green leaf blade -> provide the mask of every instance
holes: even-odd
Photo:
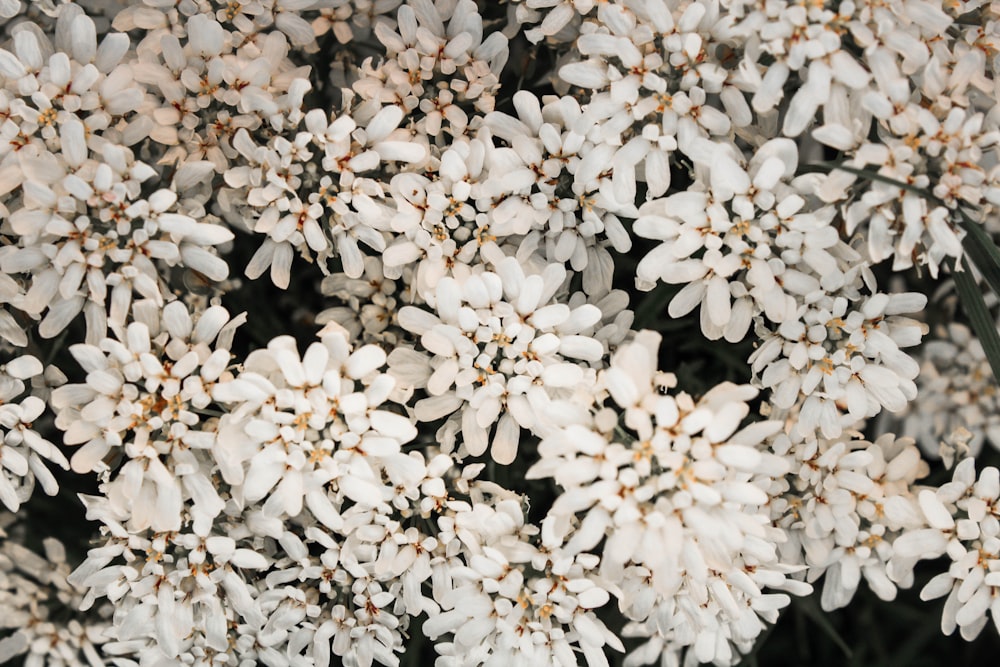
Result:
[[[982,292],[971,273],[971,269],[967,259],[962,259],[962,266],[964,270],[960,271],[953,265],[953,278],[964,309],[970,321],[971,326],[979,339],[993,372],[995,380],[1000,380],[1000,332],[987,306]]]
[[[962,241],[963,248],[977,269],[994,293],[1000,296],[1000,250],[989,235],[980,224],[970,218],[963,212],[959,211],[960,219],[960,225],[966,234]]]

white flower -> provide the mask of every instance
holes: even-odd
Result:
[[[398,311],[407,295],[400,288],[397,281],[385,278],[382,262],[377,257],[365,256],[364,261],[364,274],[358,278],[351,278],[343,273],[335,273],[325,277],[321,285],[322,294],[334,298],[343,305],[327,308],[316,315],[317,324],[336,324],[348,332],[352,340],[361,343],[374,343],[393,348],[398,344],[400,330],[396,322]]]
[[[636,285],[642,289],[651,289],[658,280],[685,286],[671,301],[668,311],[672,317],[683,316],[701,304],[702,331],[711,339],[723,337],[734,343],[745,337],[753,317],[759,315],[779,324],[794,316],[796,298],[821,287],[836,288],[839,275],[837,256],[841,254],[837,235],[830,222],[836,212],[828,205],[810,209],[805,188],[788,186],[798,163],[798,149],[789,139],[774,139],[759,148],[745,169],[737,162],[728,146],[718,145],[706,157],[702,178],[688,190],[643,204],[634,228],[637,235],[661,241],[636,267]],[[808,277],[809,272],[823,279]]]
[[[13,234],[0,261],[0,267],[7,276],[22,276],[29,288],[22,294],[12,293],[9,277],[4,277],[2,299],[40,322],[38,332],[48,339],[63,331],[82,310],[86,314],[89,342],[95,343],[106,335],[109,305],[112,324],[124,325],[133,290],[147,298],[162,299],[161,271],[182,264],[216,281],[226,279],[227,265],[209,250],[232,239],[231,232],[208,221],[199,223],[184,214],[203,216],[192,203],[178,205],[176,192],[154,188],[156,171],[127,148],[144,140],[150,129],[140,112],[145,94],[128,64],[122,61],[130,45],[125,34],[108,34],[98,47],[93,20],[78,11],[63,11],[59,15],[56,45],[49,44],[41,31],[24,30],[15,43],[15,54],[3,51],[0,60],[14,64],[3,75],[4,138],[0,152],[1,179],[8,225],[3,234]]]
[[[354,40],[363,40],[370,36],[372,28],[379,22],[386,22],[393,28],[395,24],[395,13],[402,0],[334,0],[329,7],[320,8],[320,16],[312,21],[312,26],[315,34],[318,38],[331,31],[339,43],[346,44]]]
[[[722,383],[696,402],[689,395],[664,393],[675,379],[655,371],[659,336],[645,331],[616,352],[608,369],[598,374],[598,399],[587,412],[553,411],[556,427],[539,444],[540,461],[529,469],[528,478],[553,478],[563,491],[542,523],[542,545],[571,554],[598,550],[602,576],[630,595],[620,603],[631,623],[629,634],[651,638],[663,650],[693,646],[699,661],[731,661],[736,652],[748,651],[763,626],[757,615],[772,620],[789,599],[784,595],[764,595],[751,572],[767,573],[771,586],[801,593],[809,588],[784,579],[788,569],[777,558],[774,541],[782,539],[765,516],[771,481],[788,470],[782,460],[765,450],[762,441],[780,428],[779,422],[759,422],[738,430],[756,390]],[[632,577],[639,577],[656,595],[638,596]]]
[[[995,624],[1000,616],[1000,604],[996,603],[998,580],[995,572],[1000,564],[1000,516],[997,505],[1000,494],[1000,472],[994,467],[984,467],[976,479],[974,459],[966,459],[956,466],[953,481],[937,489],[928,489],[920,492],[920,509],[927,526],[901,538],[907,541],[899,546],[903,556],[909,556],[913,559],[932,558],[946,554],[952,563],[948,570],[934,577],[921,591],[921,598],[926,600],[946,596],[941,628],[945,634],[952,634],[957,626],[963,638],[970,640],[977,636],[988,622],[987,614],[992,615]]]
[[[153,306],[154,319],[132,322],[118,339],[103,339],[99,346],[77,344],[69,350],[87,373],[84,384],[68,384],[53,390],[51,402],[57,412],[55,425],[64,431],[64,441],[70,445],[83,444],[70,460],[76,472],[110,470],[106,458],[112,450],[122,450],[127,459],[105,489],[113,508],[124,515],[132,529],[177,530],[181,526],[184,498],[192,498],[195,532],[204,535],[224,504],[209,478],[212,471],[204,469],[205,459],[215,442],[214,428],[202,426],[201,411],[208,406],[213,386],[228,374],[232,332],[242,319],[231,320],[222,306],[211,307],[194,320],[180,301],[168,304],[161,313]]]
[[[484,39],[483,19],[474,3],[468,0],[449,2],[426,0],[412,0],[399,7],[394,28],[388,22],[378,22],[373,32],[385,48],[387,58],[377,65],[371,62],[363,63],[360,79],[353,87],[363,99],[382,101],[398,100],[406,110],[414,112],[415,129],[419,136],[436,137],[442,132],[457,136],[464,134],[468,128],[469,119],[466,110],[471,106],[479,112],[492,112],[499,87],[499,74],[508,60],[507,36],[496,30]],[[444,77],[449,83],[443,88],[433,84]]]
[[[537,543],[537,528],[526,522],[521,498],[503,490],[488,491],[492,484],[475,481],[471,491],[474,503],[452,503],[446,515],[438,519],[439,537],[445,555],[432,566],[434,598],[441,606],[424,623],[426,635],[435,640],[447,634],[450,638],[436,647],[445,664],[505,664],[518,659],[533,664],[578,663],[573,651],[581,651],[589,666],[606,664],[605,645],[623,652],[623,644],[591,610],[604,606],[610,599],[609,589],[597,572],[598,558],[590,554],[569,554],[550,547],[541,552]]]
[[[105,335],[108,305],[112,324],[123,326],[134,291],[147,298],[163,300],[159,262],[166,266],[184,265],[216,281],[224,280],[229,272],[226,263],[207,249],[233,239],[231,231],[210,222],[200,223],[176,210],[177,195],[166,189],[156,191],[146,199],[137,196],[141,183],[152,176],[152,168],[135,160],[128,149],[105,145],[100,161],[88,155],[86,146],[81,146],[80,163],[61,166],[53,161],[51,171],[24,185],[32,194],[26,201],[27,205],[11,214],[11,226],[19,236],[19,248],[0,257],[0,269],[9,274],[29,273],[32,285],[23,296],[12,300],[15,306],[35,317],[45,314],[38,329],[42,337],[53,337],[65,328],[83,309],[88,317],[88,340],[94,344]],[[76,128],[82,145],[84,130],[80,124],[69,120],[63,128]],[[69,152],[71,139],[64,133],[63,152]]]
[[[497,112],[486,115],[486,126],[509,146],[487,152],[487,160],[492,171],[482,191],[497,204],[489,214],[491,233],[496,235],[527,234],[522,249],[530,243],[544,243],[545,258],[550,262],[561,262],[582,273],[584,291],[597,297],[611,290],[612,257],[609,248],[623,254],[631,249],[632,241],[619,217],[635,217],[635,164],[647,148],[640,142],[632,142],[615,155],[589,137],[598,128],[583,117],[579,103],[571,97],[562,97],[543,103],[528,91],[519,91],[512,97],[517,117]]]
[[[385,362],[385,352],[371,344],[351,352],[343,335],[330,334],[310,346],[300,359],[290,336],[275,339],[264,349],[251,355],[238,376],[213,388],[213,399],[229,406],[233,412],[222,419],[216,453],[224,480],[238,488],[233,493],[247,502],[263,501],[266,515],[296,517],[306,507],[329,528],[337,528],[336,506],[349,501],[364,509],[381,507],[392,498],[392,485],[409,489],[420,482],[420,471],[400,448],[418,433],[408,417],[379,408],[393,390],[394,379],[377,371]]]
[[[847,427],[882,411],[900,412],[918,393],[914,382],[920,366],[900,348],[917,345],[927,326],[900,315],[917,311],[926,304],[926,297],[918,293],[888,294],[878,293],[859,302],[849,296],[829,296],[800,307],[798,318],[785,321],[772,333],[761,332],[765,339],[749,360],[761,386],[772,389],[771,403],[780,410],[796,409],[798,417],[795,429],[805,435],[819,430],[825,438],[835,438]]]
[[[570,393],[593,374],[588,365],[599,363],[605,352],[603,344],[590,335],[604,315],[595,305],[581,304],[573,308],[552,300],[567,276],[561,265],[552,265],[541,275],[526,273],[516,259],[508,256],[496,265],[496,272],[477,273],[458,279],[447,277],[439,280],[430,306],[434,311],[408,305],[399,311],[399,324],[420,339],[419,349],[398,348],[389,355],[390,371],[402,382],[426,390],[427,396],[413,404],[418,421],[428,422],[455,414],[461,421],[464,452],[476,457],[488,450],[495,461],[506,464],[515,461],[521,429],[542,430],[544,425],[532,404]]]
[[[990,367],[980,343],[966,326],[959,323],[951,323],[937,332],[937,338],[925,344],[919,353],[920,373],[916,380],[918,391],[916,400],[909,404],[903,420],[903,429],[915,437],[926,455],[936,456],[940,442],[958,428],[969,429],[969,454],[976,455],[987,441],[994,447],[1000,447],[1000,410],[997,406],[998,396]]]
[[[107,604],[87,615],[78,611],[85,595],[81,589],[66,580],[70,572],[64,545],[56,538],[48,537],[43,540],[44,553],[39,554],[23,546],[24,524],[13,524],[13,515],[5,515],[0,533],[0,662],[7,662],[17,656],[25,655],[26,664],[57,664],[69,667],[83,667],[103,663],[99,649],[107,640],[104,634],[108,627],[107,616],[112,611]]]
[[[771,504],[775,521],[789,534],[789,541],[779,547],[784,557],[793,562],[801,561],[808,566],[807,582],[824,577],[821,604],[826,611],[842,607],[851,601],[862,578],[882,600],[895,599],[897,586],[910,587],[913,575],[905,569],[913,565],[893,549],[900,536],[922,525],[917,504],[915,481],[927,474],[928,470],[912,440],[887,434],[871,443],[857,438],[836,440],[812,439],[794,443],[783,434],[774,440],[774,448],[786,456],[792,470],[780,499]]]
[[[17,512],[20,506],[31,494],[37,479],[47,495],[55,495],[58,490],[57,481],[45,464],[45,459],[68,470],[69,463],[58,447],[41,435],[34,427],[46,409],[46,402],[32,391],[29,396],[24,382],[43,375],[42,363],[34,356],[26,355],[14,358],[0,366],[0,501],[12,512]]]

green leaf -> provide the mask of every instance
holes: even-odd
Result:
[[[666,329],[665,324],[675,321],[669,315],[667,311],[669,303],[679,290],[678,286],[660,283],[642,298],[635,310],[634,323],[634,329],[640,329],[647,328],[661,331]]]
[[[828,637],[844,654],[846,658],[850,659],[853,653],[850,647],[832,624],[827,613],[822,610],[816,599],[817,595],[814,594],[803,598],[794,598],[792,604],[821,629]]]
[[[1000,332],[987,306],[982,292],[971,273],[971,269],[966,258],[962,258],[962,265],[963,271],[957,271],[952,261],[953,278],[964,309],[968,316],[973,329],[980,341],[993,372],[995,380],[1000,380]]]
[[[962,241],[965,251],[994,293],[1000,296],[1000,251],[988,233],[983,229],[982,225],[972,219],[962,211],[958,211],[961,227],[967,232]]]
[[[941,202],[929,192],[912,184],[897,180],[869,169],[859,168],[836,163],[821,162],[804,165],[800,170],[801,173],[808,173],[812,172],[827,173],[837,170],[846,172],[860,177],[870,181],[876,181],[892,185],[906,191],[915,193],[926,199],[942,204]]]

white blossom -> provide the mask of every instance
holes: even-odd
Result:
[[[109,623],[97,614],[84,614],[79,611],[84,591],[66,581],[71,569],[67,563],[65,546],[56,538],[48,537],[43,540],[44,553],[37,553],[23,545],[24,524],[14,523],[14,517],[8,514],[3,517],[3,527],[0,531],[0,633],[0,664],[23,655],[26,664],[46,664],[69,667],[89,667],[106,664],[100,650],[107,640],[104,635]],[[110,612],[110,605],[104,605],[100,611],[105,615]]]
[[[696,402],[688,394],[668,394],[676,379],[655,369],[658,336],[646,331],[614,353],[610,367],[598,375],[599,401],[583,414],[552,410],[558,425],[539,445],[540,461],[529,469],[528,478],[552,477],[563,491],[542,523],[542,543],[571,554],[596,552],[601,558],[600,574],[630,595],[619,602],[630,623],[628,634],[649,638],[656,651],[675,651],[691,645],[699,661],[729,662],[751,646],[764,625],[758,616],[771,620],[790,599],[784,594],[763,594],[763,584],[800,592],[807,589],[784,577],[791,570],[778,560],[774,539],[781,540],[766,517],[769,480],[787,471],[784,461],[762,448],[762,441],[781,427],[778,422],[759,422],[738,430],[750,407],[745,402],[757,393],[750,387],[722,383]],[[635,576],[653,590],[653,596],[639,596]]]
[[[461,279],[446,277],[438,281],[430,311],[412,305],[399,310],[399,324],[419,338],[419,348],[397,348],[388,356],[392,373],[400,382],[425,390],[427,395],[414,404],[416,419],[425,423],[455,414],[460,419],[464,453],[477,457],[489,449],[494,460],[507,465],[516,459],[521,429],[543,430],[544,420],[534,407],[592,380],[593,371],[585,364],[599,362],[605,352],[604,345],[591,334],[604,315],[595,305],[581,304],[574,307],[552,301],[567,275],[560,265],[553,265],[542,274],[526,274],[515,258],[506,257],[496,265],[496,270],[468,275]]]
[[[997,501],[1000,496],[1000,475],[995,467],[984,467],[976,478],[975,461],[969,457],[955,467],[953,480],[937,489],[924,489],[920,495],[920,510],[927,527],[912,532],[905,546],[905,554],[914,559],[946,555],[951,562],[950,567],[933,578],[921,591],[921,598],[926,600],[947,596],[940,629],[946,634],[952,634],[958,628],[963,638],[970,640],[976,637],[988,623],[987,614],[991,615],[995,624],[1000,613],[1000,606],[995,602],[997,581],[994,576],[1000,557],[1000,543],[997,536]]]
[[[938,337],[923,346],[918,357],[921,367],[917,382],[917,398],[907,406],[902,428],[916,438],[925,454],[932,457],[937,455],[940,443],[960,427],[970,431],[969,454],[976,455],[988,441],[994,448],[1000,444],[1000,433],[996,405],[998,398],[990,367],[981,344],[967,327],[959,323],[953,323],[937,332]]]
[[[26,381],[42,377],[44,370],[41,362],[32,355],[23,355],[12,359],[0,366],[0,471],[0,501],[12,512],[17,512],[20,506],[31,494],[37,481],[47,495],[56,495],[59,485],[44,461],[50,461],[66,470],[70,464],[57,446],[45,438],[36,430],[35,425],[46,409],[45,399],[34,391],[27,391]],[[50,369],[57,376],[59,371]]]
[[[1000,4],[976,0],[797,3],[780,0],[517,0],[496,4],[461,0],[0,0],[0,503],[24,517],[2,518],[0,536],[0,659],[34,665],[396,667],[409,650],[433,651],[438,666],[605,665],[630,642],[624,665],[735,664],[757,647],[793,596],[813,593],[824,611],[848,606],[863,584],[887,602],[915,582],[918,561],[938,570],[921,595],[945,598],[942,630],[973,639],[997,612],[999,473],[970,458],[998,436],[989,340],[978,341],[983,308],[952,310],[950,273],[963,265],[988,288],[1000,193]],[[85,476],[87,558],[70,574],[64,548],[35,519],[33,485],[53,496],[66,475]],[[956,471],[941,485],[922,452]],[[45,558],[22,546],[42,537]]]

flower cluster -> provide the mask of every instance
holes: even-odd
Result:
[[[22,655],[27,665],[54,665],[60,667],[89,667],[106,664],[99,650],[108,640],[104,633],[108,626],[106,619],[111,610],[109,604],[87,614],[79,613],[85,590],[68,582],[71,570],[64,545],[54,537],[44,539],[44,556],[23,546],[20,542],[25,532],[24,524],[12,524],[15,518],[12,514],[4,514],[0,531],[0,626],[0,664]]]
[[[34,424],[46,411],[46,402],[40,395],[47,379],[56,382],[61,379],[56,371],[49,371],[50,378],[46,378],[41,361],[30,355],[24,355],[12,359],[0,367],[0,464],[0,501],[9,511],[17,513],[21,503],[31,497],[36,481],[48,495],[54,495],[58,490],[58,483],[44,462],[49,461],[67,470],[69,463],[59,448],[36,430]],[[41,380],[37,390],[28,391],[24,380]]]
[[[575,554],[586,554],[600,562],[599,572],[620,598],[619,605],[629,622],[625,633],[649,639],[636,653],[643,662],[690,647],[698,661],[728,663],[751,648],[765,621],[773,622],[790,599],[786,594],[764,593],[763,588],[786,589],[800,595],[810,587],[785,577],[794,570],[778,559],[777,544],[785,538],[770,526],[768,488],[788,470],[784,461],[763,446],[766,439],[781,428],[781,422],[761,421],[737,431],[749,408],[746,402],[758,393],[752,387],[721,384],[697,401],[685,393],[669,394],[677,378],[655,370],[659,338],[648,331],[617,350],[608,368],[597,375],[595,403],[586,411],[552,410],[556,426],[539,444],[540,461],[527,471],[530,478],[551,477],[563,491],[542,523],[542,543]]]
[[[392,351],[389,364],[394,375],[411,387],[424,389],[428,395],[413,405],[417,422],[432,422],[448,416],[460,420],[464,454],[478,456],[489,448],[494,461],[508,465],[516,459],[521,428],[543,431],[541,407],[560,397],[572,395],[581,383],[593,381],[593,371],[582,364],[600,362],[606,346],[594,335],[605,314],[597,306],[574,299],[553,302],[555,294],[565,280],[565,271],[557,264],[540,275],[526,275],[515,258],[509,256],[498,263],[496,271],[470,275],[462,281],[445,277],[436,285],[433,314],[415,306],[404,306],[397,315],[402,328],[419,338],[419,349],[401,346]]]
[[[31,516],[35,484],[50,496],[72,486],[97,527],[75,572],[52,535],[32,536],[24,521],[0,542],[0,660],[58,652],[54,665],[397,665],[417,633],[441,666],[606,664],[615,652],[628,664],[737,664],[796,597],[815,593],[826,611],[849,605],[863,580],[883,600],[914,584],[917,560],[946,555],[952,563],[924,589],[924,597],[947,597],[943,629],[972,639],[998,610],[997,469],[961,460],[950,483],[930,485],[939,452],[946,467],[1000,438],[997,420],[995,302],[979,289],[1000,290],[997,208],[1000,203],[1000,5],[975,0],[811,3],[689,0],[167,0],[0,1],[0,504]],[[953,290],[966,312],[945,316]]]
[[[226,279],[229,267],[209,249],[234,238],[226,228],[193,219],[205,215],[201,205],[178,201],[179,188],[147,191],[157,172],[129,149],[151,135],[150,118],[141,112],[147,99],[129,64],[122,61],[131,46],[127,34],[109,33],[97,44],[94,22],[78,8],[61,12],[56,24],[56,44],[34,31],[19,31],[12,51],[0,51],[0,108],[4,117],[0,155],[0,193],[4,193],[4,235],[11,235],[0,256],[5,283],[26,288],[4,296],[4,301],[34,319],[42,318],[37,332],[48,339],[58,334],[82,311],[88,322],[88,340],[93,343],[103,337],[109,325],[124,326],[134,292],[161,303],[169,289],[160,276],[168,267],[185,266],[216,282]]]
[[[988,623],[987,614],[991,615],[995,624],[1000,616],[1000,604],[996,603],[998,580],[992,575],[1000,569],[1000,532],[998,500],[1000,496],[1000,471],[993,467],[983,468],[977,477],[973,459],[965,459],[955,467],[953,480],[937,489],[923,489],[919,495],[919,515],[926,525],[923,529],[914,531],[896,548],[901,556],[914,559],[946,556],[951,562],[947,570],[934,577],[920,592],[923,600],[947,596],[940,629],[946,634],[952,634],[957,627],[964,638],[971,639],[978,635]]]
[[[913,441],[888,434],[872,443],[856,437],[844,437],[831,442],[816,438],[794,448],[786,435],[775,439],[772,446],[788,460],[791,472],[777,486],[780,494],[771,506],[773,521],[786,530],[790,540],[780,548],[789,560],[802,560],[809,567],[807,578],[812,581],[824,575],[821,606],[828,610],[844,607],[855,594],[862,577],[881,599],[895,599],[898,586],[912,586],[912,558],[901,559],[894,547],[899,536],[924,528],[917,506],[916,480],[927,475],[928,469]]]
[[[925,454],[932,457],[938,455],[940,443],[958,429],[967,429],[972,436],[970,454],[977,454],[987,441],[995,448],[1000,446],[1000,396],[992,377],[992,372],[981,343],[964,324],[952,323],[938,332],[938,336],[924,345],[918,358],[921,364],[917,381],[918,395],[903,417],[905,431],[915,437]]]

